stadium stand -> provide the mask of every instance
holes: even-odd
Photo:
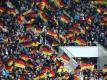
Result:
[[[103,71],[92,70],[94,68],[92,64],[86,64],[78,66],[74,71],[69,73],[65,67],[64,66],[64,62],[69,62],[69,58],[64,52],[63,54],[59,56],[58,50],[58,46],[95,46],[94,40],[98,42],[106,48],[107,48],[107,5],[105,0],[104,1],[94,0],[96,1],[84,0],[0,0],[0,80],[91,80],[94,78],[101,80],[103,79],[105,80],[107,79],[107,75],[105,73],[107,72],[107,68],[106,64],[103,68]],[[81,77],[79,71],[81,71],[82,69],[82,73],[85,77],[83,78],[81,74]]]

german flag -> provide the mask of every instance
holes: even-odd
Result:
[[[25,36],[20,36],[19,39],[19,43],[21,43],[26,42],[29,38]]]
[[[36,20],[33,18],[31,19],[27,22],[27,24],[31,24]]]
[[[35,17],[36,13],[34,11],[30,10],[26,11],[28,12],[23,13],[24,16],[29,17]]]
[[[63,2],[63,0],[54,0],[55,5],[58,7],[64,7],[65,5]]]
[[[19,57],[25,61],[28,61],[29,60],[29,56],[28,56],[24,54],[19,54]]]
[[[92,19],[89,15],[86,19],[87,22],[90,23],[92,22]]]
[[[38,4],[39,10],[44,10],[44,8],[49,6],[49,4],[47,0],[41,0],[43,1]]]
[[[27,47],[31,47],[32,45],[32,41],[27,42],[22,43],[21,42],[22,46]]]
[[[27,66],[31,67],[32,69],[34,66],[34,64],[30,62],[27,62]]]
[[[101,13],[103,9],[102,8],[100,5],[97,9],[97,12]]]
[[[12,66],[14,61],[11,59],[10,58],[7,62],[8,66]]]
[[[8,72],[11,72],[13,70],[13,66],[5,66],[5,70]]]
[[[56,32],[48,30],[47,33],[49,35],[55,38],[59,37],[58,36]]]
[[[63,41],[61,42],[66,43],[66,37],[61,35],[58,37],[60,37],[60,41]]]
[[[49,21],[49,17],[42,11],[40,11],[40,15],[39,13],[41,19],[45,22]]]
[[[41,43],[37,41],[36,41],[34,42],[33,42],[31,46],[35,47],[40,45]]]
[[[17,79],[20,80],[25,80],[24,76],[21,76]]]
[[[53,55],[51,59],[54,61],[56,61],[57,57],[56,55]]]
[[[81,68],[82,70],[87,69],[93,70],[94,69],[94,65],[92,64],[81,64]]]
[[[48,55],[52,55],[53,53],[54,52],[50,49],[45,47],[43,48],[42,49],[43,54]]]
[[[5,11],[5,8],[1,6],[0,7],[0,11],[1,13]]]
[[[102,17],[100,21],[102,25],[107,25],[107,16],[103,16],[105,17]]]
[[[35,32],[37,33],[41,33],[43,30],[43,28],[37,27],[36,26]]]
[[[20,60],[16,60],[15,63],[15,65],[16,67],[25,68],[26,64],[24,61]]]
[[[69,38],[73,36],[74,36],[73,32],[69,32],[71,33],[67,33],[63,36]]]
[[[49,75],[49,77],[54,77],[55,76],[55,72],[53,71],[51,71]]]
[[[79,27],[81,25],[79,23],[75,23],[74,22],[73,27]]]
[[[34,30],[34,26],[33,28],[32,24],[28,24],[25,26],[26,30]]]
[[[60,58],[62,60],[65,62],[69,62],[70,59],[66,53],[63,53]]]
[[[57,61],[55,62],[57,66],[62,66],[62,62],[61,61]]]
[[[86,30],[86,28],[84,27],[80,29],[81,33],[81,34],[85,34]]]
[[[77,34],[78,36],[81,32],[80,29],[76,27],[71,27],[73,28],[69,28],[69,31]]]
[[[66,73],[63,77],[63,79],[68,79],[69,78],[69,74]]]
[[[104,14],[107,14],[107,7],[104,11]]]
[[[15,9],[10,9],[9,7],[8,12],[8,14],[12,14],[12,15],[16,16],[16,12],[17,13]]]
[[[107,72],[107,66],[103,66],[102,70],[103,72]]]
[[[46,78],[47,76],[46,71],[42,71],[42,73],[38,75],[40,79],[41,78]]]
[[[50,70],[52,69],[48,66],[44,66],[44,69],[48,72],[52,71]]]
[[[86,45],[88,43],[84,41],[86,40],[81,39],[83,38],[78,37],[75,42],[80,45]]]
[[[24,16],[20,15],[17,15],[16,22],[20,24],[20,23],[24,23],[25,21]]]
[[[65,15],[61,15],[60,18],[61,21],[65,23],[70,23],[71,22],[70,18],[69,18]]]

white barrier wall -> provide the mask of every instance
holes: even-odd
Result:
[[[98,57],[98,47],[96,46],[64,46],[62,47],[61,47],[65,52],[66,53],[70,56],[68,57]]]

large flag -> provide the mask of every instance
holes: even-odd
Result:
[[[65,15],[61,15],[60,18],[61,21],[65,23],[70,23],[71,22],[70,18],[69,18]]]
[[[0,10],[1,14],[3,12],[5,12],[5,8],[1,6],[0,5]]]
[[[66,53],[63,53],[60,58],[62,60],[65,62],[69,62],[70,58],[69,57]]]
[[[16,60],[15,63],[15,65],[14,66],[22,68],[25,68],[26,64],[24,61],[20,60]]]
[[[80,45],[87,45],[87,42],[81,38],[79,37],[78,37],[75,42]]]

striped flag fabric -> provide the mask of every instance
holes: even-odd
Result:
[[[14,66],[22,68],[25,68],[26,64],[24,61],[20,60],[16,60],[15,63],[15,65]]]
[[[41,19],[45,22],[48,22],[49,21],[49,17],[42,11],[40,11],[40,15],[39,13]]]
[[[47,33],[49,35],[55,38],[59,37],[58,36],[56,32],[48,30]]]
[[[0,11],[1,13],[5,11],[5,8],[2,6],[0,6]]]
[[[50,49],[46,47],[42,48],[42,50],[43,54],[48,55],[49,55],[49,56],[53,54],[53,51]]]
[[[86,45],[88,43],[86,41],[79,37],[74,41],[78,44],[81,45]]]
[[[92,22],[92,18],[89,16],[87,16],[86,20],[89,24],[90,23]]]
[[[19,57],[25,61],[28,61],[29,60],[29,56],[28,56],[25,54],[19,54]]]
[[[107,13],[107,6],[105,10],[104,11],[105,16]]]
[[[38,75],[40,79],[41,78],[46,78],[47,76],[46,71],[41,71],[43,72]]]
[[[40,27],[36,27],[35,32],[37,33],[41,33],[43,30],[44,29]]]
[[[103,16],[105,17],[102,17],[100,21],[102,25],[107,25],[107,16]]]
[[[63,77],[63,79],[68,79],[69,78],[69,74],[66,73]]]
[[[71,22],[70,18],[69,18],[65,15],[61,15],[60,18],[61,21],[65,23],[70,23]]]
[[[63,0],[54,0],[55,5],[58,7],[64,7],[65,5],[63,2]]]
[[[69,31],[77,34],[78,36],[81,32],[80,29],[76,27],[71,27],[73,28],[69,28]]]
[[[97,9],[97,12],[101,13],[103,9],[102,8],[100,5]]]
[[[103,66],[102,70],[103,72],[107,72],[107,66]]]
[[[7,62],[8,67],[9,66],[12,66],[14,62],[12,59],[9,59]]]
[[[11,72],[13,70],[13,66],[5,66],[5,70],[8,72]]]
[[[49,77],[54,77],[55,76],[55,72],[53,71],[51,71],[49,75]]]
[[[13,9],[9,8],[8,11],[8,13],[13,15],[16,16],[16,12],[17,13],[15,9]]]
[[[56,61],[57,57],[56,55],[53,55],[51,59],[54,61]]]
[[[60,59],[64,61],[65,62],[69,62],[70,58],[69,57],[66,53],[63,53],[60,57]]]
[[[39,10],[44,10],[44,8],[49,6],[49,4],[47,0],[43,0],[38,4]]]

